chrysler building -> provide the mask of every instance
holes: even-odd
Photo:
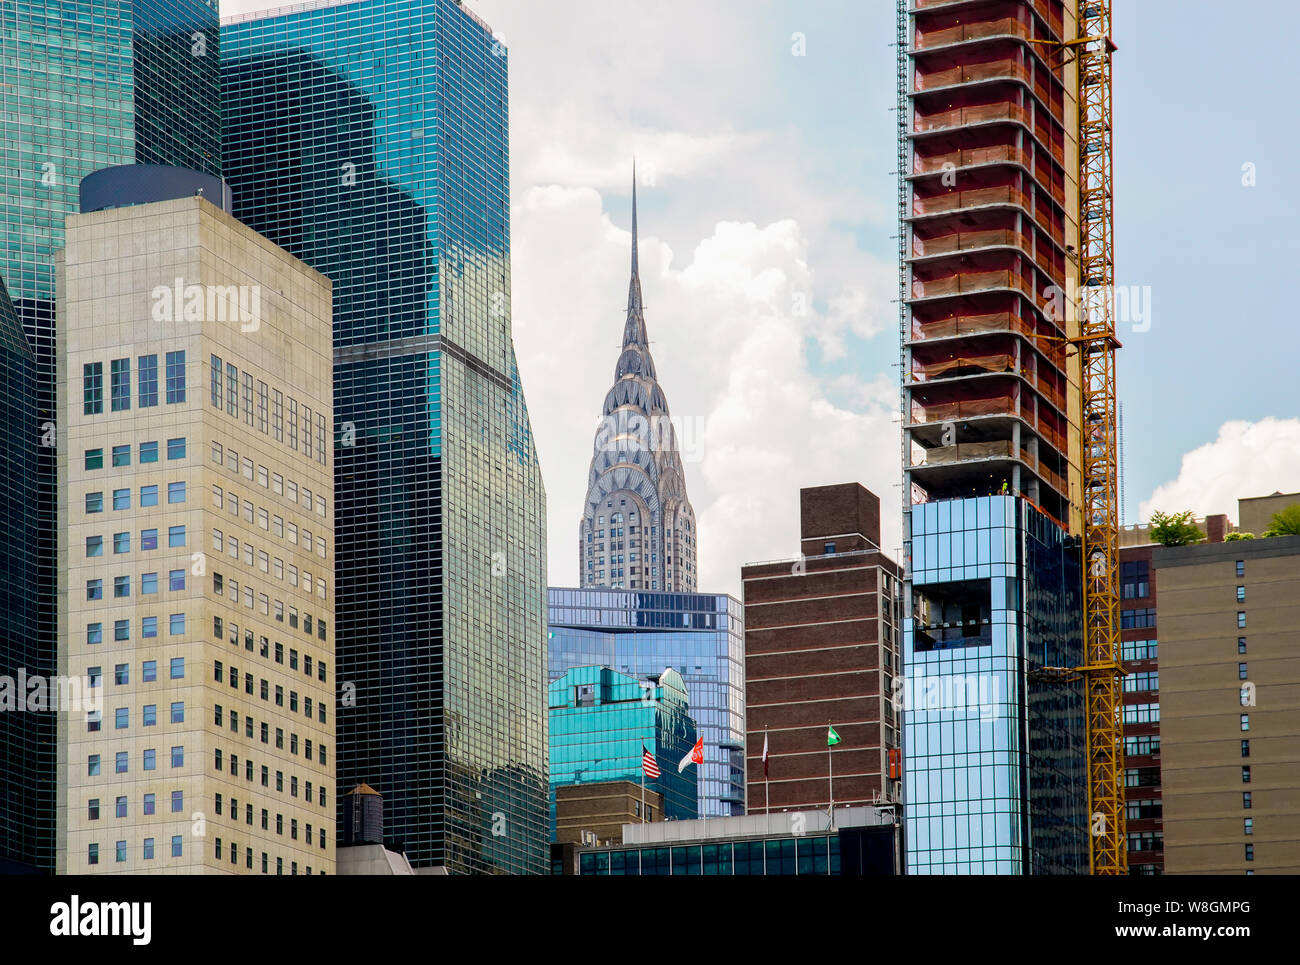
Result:
[[[581,585],[693,593],[697,587],[696,519],[687,495],[683,468],[664,392],[658,383],[648,341],[639,275],[635,167],[632,198],[631,271],[622,348],[596,433],[579,536],[579,570]]]

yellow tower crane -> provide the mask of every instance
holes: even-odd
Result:
[[[1046,675],[1082,681],[1084,687],[1091,847],[1090,868],[1094,875],[1126,875],[1127,861],[1122,773],[1123,755],[1119,585],[1118,454],[1115,352],[1121,346],[1115,335],[1112,170],[1111,57],[1116,48],[1111,38],[1111,0],[1077,0],[1077,38],[1065,42],[1033,41],[1072,52],[1078,79],[1079,286],[1077,293],[1078,336],[1066,340],[1078,348],[1080,363],[1082,451],[1082,599],[1085,664],[1076,668],[1044,668]]]

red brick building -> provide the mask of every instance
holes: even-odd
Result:
[[[748,812],[827,807],[833,790],[836,807],[899,799],[897,760],[900,726],[891,697],[898,667],[899,569],[880,549],[880,510],[878,497],[856,483],[801,489],[801,554],[799,559],[746,565],[742,570],[745,617],[746,683],[746,765]],[[832,771],[828,769],[827,726],[833,726],[842,741],[830,751]],[[762,756],[765,734],[768,740],[770,780],[765,788]],[[893,777],[889,749],[895,750]]]

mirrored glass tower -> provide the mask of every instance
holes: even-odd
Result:
[[[0,275],[35,362],[33,418],[6,426],[15,444],[31,450],[16,460],[30,467],[35,496],[26,505],[31,518],[6,527],[6,533],[31,532],[29,565],[17,556],[0,556],[0,593],[28,601],[34,622],[31,632],[0,635],[0,674],[53,675],[55,671],[56,567],[56,462],[54,360],[54,252],[63,246],[65,217],[77,211],[79,180],[94,170],[132,162],[179,166],[214,175],[220,174],[219,32],[216,0],[129,0],[104,5],[85,0],[10,0],[0,5],[0,247]],[[0,714],[0,858],[47,871],[54,869],[54,722],[51,714]],[[5,373],[5,381],[26,384],[22,374]]]
[[[222,24],[225,172],[234,192],[236,216],[334,281],[334,295],[338,760],[339,788],[367,784],[385,797],[387,844],[403,849],[417,873],[444,868],[452,873],[548,872],[545,496],[511,335],[507,55],[486,25],[453,0],[358,0],[308,4],[231,19]]]

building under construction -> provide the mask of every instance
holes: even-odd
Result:
[[[1116,762],[1117,678],[1110,668],[1115,557],[1113,350],[1108,307],[1089,300],[1110,286],[1109,120],[1109,65],[1109,6],[1040,0],[900,0],[898,9],[900,300],[906,584],[903,643],[908,697],[904,725],[906,858],[908,873],[1088,873],[1093,832],[1122,842],[1122,826],[1107,826]]]

